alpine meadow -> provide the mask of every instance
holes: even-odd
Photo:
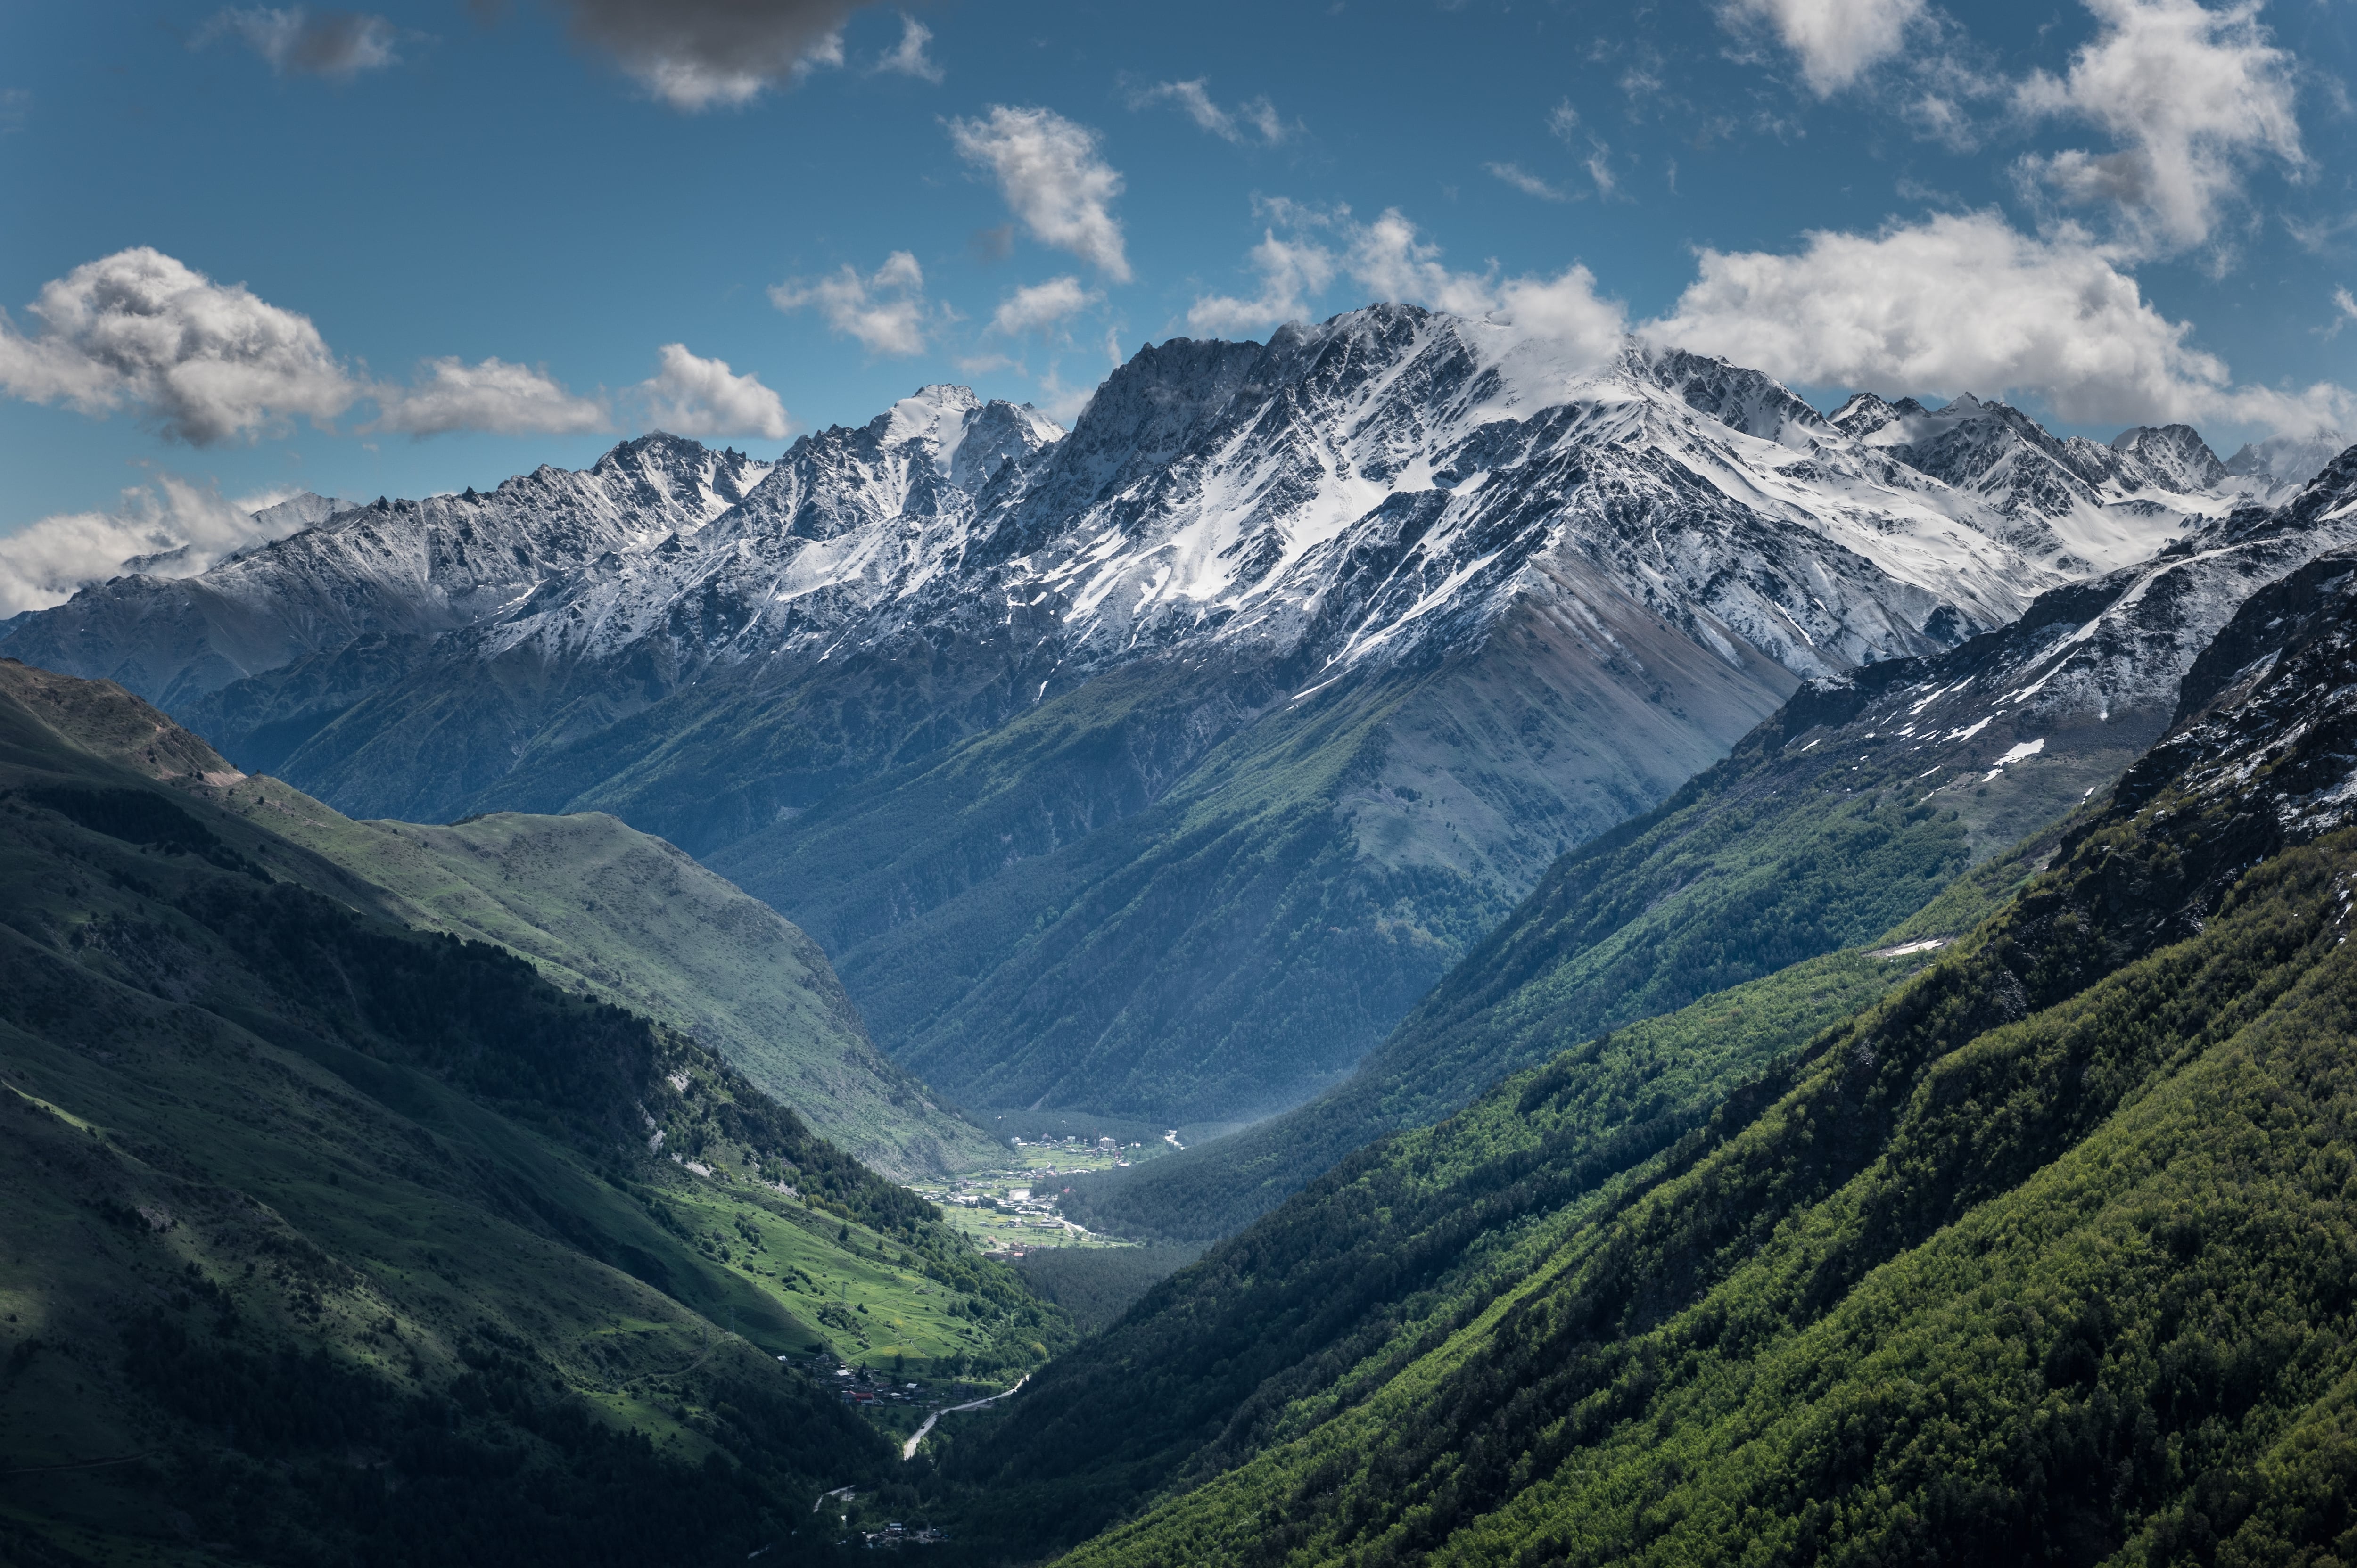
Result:
[[[380,10],[108,0],[0,15],[0,1561],[30,1568],[766,1568],[899,1552],[951,1568],[2351,1568],[2357,1563],[2357,19],[2293,0],[1697,0],[1114,8],[823,0],[395,0]]]

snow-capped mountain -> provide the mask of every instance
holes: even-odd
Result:
[[[437,634],[490,618],[553,576],[580,571],[607,553],[643,549],[672,534],[692,532],[737,502],[770,466],[659,434],[626,443],[578,474],[544,466],[490,492],[377,503],[332,512],[288,536],[249,550],[193,577],[169,579],[137,572],[81,592],[65,605],[21,621],[7,643],[10,656],[66,673],[113,680],[161,706],[176,710],[231,682],[374,634]],[[319,510],[315,497],[283,504]]]
[[[2014,622],[2039,594],[2143,561],[2243,499],[2214,455],[2183,426],[2061,443],[2003,404],[1853,401],[1830,420],[1756,371],[1637,343],[1597,366],[1514,328],[1384,305],[1251,343],[1175,341],[1142,350],[1107,380],[1068,434],[1029,409],[928,386],[867,423],[804,435],[773,466],[651,435],[577,475],[544,468],[492,492],[360,508],[182,584],[124,578],[19,626],[5,652],[158,695],[247,767],[264,767],[358,814],[440,818],[490,807],[608,811],[683,843],[784,909],[828,947],[880,1036],[948,1090],[982,1104],[1060,1103],[1210,1116],[1287,1103],[1345,1069],[1560,850],[1656,801],[1777,707],[1796,684],[1944,650]],[[1207,989],[1178,972],[1215,949],[1235,979]]]

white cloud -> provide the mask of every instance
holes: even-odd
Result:
[[[1558,202],[1569,199],[1567,193],[1539,177],[1523,169],[1515,163],[1490,162],[1484,166],[1495,177],[1528,195],[1545,200]]]
[[[612,415],[602,400],[576,397],[541,369],[490,358],[470,366],[453,356],[427,360],[421,381],[407,387],[384,382],[371,391],[381,410],[376,419],[360,427],[363,434],[382,431],[422,436],[464,430],[483,431],[504,435],[589,433],[609,428]]]
[[[1131,94],[1130,107],[1135,110],[1167,102],[1176,103],[1201,129],[1233,144],[1245,145],[1256,137],[1263,145],[1275,145],[1286,140],[1291,132],[1265,94],[1238,104],[1232,111],[1220,106],[1209,94],[1207,78],[1162,83]]]
[[[1720,10],[1722,22],[1741,32],[1763,27],[1797,58],[1804,81],[1822,99],[1851,86],[1871,68],[1902,52],[1908,30],[1924,15],[1923,0],[1726,0]]]
[[[236,551],[300,528],[299,517],[258,518],[253,515],[293,491],[226,501],[213,488],[164,474],[152,485],[129,488],[116,511],[51,515],[0,539],[0,616],[46,607],[66,601],[78,587],[118,575],[127,564],[145,557],[138,569],[167,577],[192,576]]]
[[[820,66],[843,65],[842,27],[865,0],[561,0],[576,38],[608,53],[653,95],[677,109],[692,112],[746,103],[767,90]]]
[[[768,293],[776,308],[788,313],[808,306],[816,308],[833,331],[856,339],[872,353],[910,356],[924,350],[930,310],[924,296],[922,270],[911,253],[898,250],[872,274],[864,278],[847,263],[834,275],[807,283],[798,279],[774,285]]]
[[[1102,382],[1102,378],[1081,385],[1067,386],[1060,380],[1058,366],[1051,365],[1048,372],[1039,380],[1034,405],[1060,426],[1070,430]]]
[[[1103,295],[1083,286],[1076,277],[1066,275],[1018,289],[1001,303],[992,320],[993,330],[1010,337],[1036,331],[1045,334],[1078,312],[1102,302]]]
[[[240,38],[277,72],[343,78],[400,63],[394,48],[398,35],[393,24],[382,16],[350,12],[312,13],[302,5],[289,8],[231,7],[215,14],[190,40],[195,48],[226,36]]]
[[[1292,231],[1282,239],[1271,228],[1251,256],[1263,282],[1258,297],[1204,296],[1189,312],[1189,328],[1211,334],[1249,333],[1308,317],[1317,297],[1342,273],[1376,298],[1410,302],[1471,317],[1513,324],[1582,361],[1599,362],[1619,349],[1627,331],[1624,307],[1597,295],[1593,274],[1577,264],[1552,277],[1501,277],[1495,264],[1479,274],[1454,271],[1442,264],[1438,247],[1422,240],[1414,224],[1395,209],[1387,209],[1372,223],[1357,223],[1345,207],[1326,212],[1277,199],[1262,202],[1261,209]],[[1332,249],[1311,232],[1331,235]]]
[[[878,71],[902,74],[937,84],[943,81],[944,73],[941,66],[928,56],[926,49],[933,36],[931,30],[904,13],[901,18],[903,26],[902,37],[896,48],[881,58],[874,69]]]
[[[2120,149],[2104,155],[2074,149],[2025,160],[2025,172],[2071,203],[2115,205],[2144,242],[2163,247],[2198,245],[2212,236],[2222,207],[2238,198],[2247,166],[2270,154],[2298,172],[2308,166],[2297,117],[2294,62],[2257,21],[2258,0],[2212,11],[2192,0],[2087,0],[2102,28],[2074,57],[2066,77],[2036,71],[2016,90],[2016,108],[2032,117],[2068,116],[2089,121],[2111,134]]]
[[[982,120],[953,119],[948,127],[960,156],[991,171],[1014,214],[1039,242],[1078,255],[1117,282],[1128,282],[1132,274],[1119,222],[1108,213],[1108,204],[1123,188],[1122,177],[1100,156],[1098,133],[1045,109],[993,105]]]
[[[93,261],[45,285],[30,311],[42,324],[38,335],[22,335],[0,312],[0,392],[41,403],[61,402],[89,414],[135,407],[174,438],[199,445],[228,439],[293,415],[324,423],[351,404],[363,390],[337,360],[308,317],[265,303],[242,285],[221,285],[153,248],[138,247]]]
[[[1580,124],[1580,116],[1566,99],[1562,101],[1549,113],[1546,124],[1551,133],[1568,142]]]
[[[1259,293],[1251,299],[1212,295],[1197,299],[1188,314],[1191,329],[1216,337],[1243,336],[1308,317],[1315,299],[1330,285],[1338,271],[1338,258],[1323,245],[1297,237],[1280,239],[1267,229],[1263,242],[1251,252],[1251,263],[1262,278]]]
[[[2357,320],[2357,297],[2345,285],[2334,288],[2331,295],[2336,313],[2326,328],[2319,328],[2319,335],[2329,340],[2334,338],[2353,320]]]
[[[1984,395],[2035,395],[2066,421],[2126,424],[2222,417],[2288,428],[2348,424],[2349,392],[2327,384],[2294,393],[2234,384],[2222,360],[2190,346],[2190,325],[2166,319],[2108,252],[2074,234],[2033,239],[1986,212],[1941,216],[1871,235],[1816,231],[1799,253],[1702,252],[1698,274],[1669,317],[1647,325],[1647,335],[1757,368],[1794,382],[1921,393],[1973,392]]]
[[[784,440],[792,427],[780,396],[750,372],[737,376],[723,360],[698,358],[678,342],[661,347],[659,374],[640,385],[651,424],[679,435],[701,438],[754,435],[772,441]]]

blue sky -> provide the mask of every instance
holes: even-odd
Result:
[[[544,461],[574,467],[655,420],[772,456],[794,431],[861,421],[922,382],[952,380],[1068,413],[1120,353],[1175,334],[1250,336],[1388,295],[1555,322],[1584,343],[1631,326],[1768,369],[1807,391],[2006,394],[2070,430],[2189,417],[2223,451],[2250,435],[2357,424],[2357,118],[2351,108],[2352,0],[2104,0],[1944,8],[1930,0],[1671,0],[1631,7],[1540,3],[1102,5],[950,3],[911,7],[710,0],[427,0],[358,13],[94,0],[0,10],[0,535],[69,515],[102,553],[116,538],[202,533],[205,507],[300,486],[359,499],[484,486]]]

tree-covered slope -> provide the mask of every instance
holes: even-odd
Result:
[[[1514,1279],[1515,1262],[1540,1235],[1557,1235],[1674,1145],[1698,1136],[1727,1095],[1780,1056],[1878,996],[1923,961],[1831,954],[1596,1041],[1509,1083],[1439,1125],[1403,1133],[1356,1152],[1288,1203],[1152,1292],[1121,1321],[1046,1368],[1025,1391],[1019,1416],[947,1452],[942,1468],[952,1494],[972,1491],[968,1524],[1018,1556],[1079,1541],[1171,1486],[1203,1481],[1282,1439],[1297,1402],[1332,1403],[1337,1382],[1378,1383],[1426,1339],[1469,1319]]]
[[[117,689],[14,670],[0,701],[0,1240],[10,1264],[0,1283],[0,1555],[28,1562],[727,1562],[793,1536],[818,1488],[887,1477],[892,1450],[776,1356],[820,1351],[1011,1374],[1070,1332],[1009,1271],[976,1257],[928,1205],[823,1142],[703,1045],[639,1015],[561,989],[502,948],[405,927],[373,912],[384,894],[248,816],[157,780],[205,764],[207,751]]]
[[[823,954],[799,929],[667,843],[599,813],[553,819],[505,812],[446,826],[381,821],[355,822],[271,777],[242,777],[201,741],[177,727],[157,763],[116,748],[117,758],[317,854],[350,875],[338,893],[406,925],[496,943],[529,959],[556,983],[634,1010],[707,1044],[769,1096],[792,1107],[823,1136],[894,1177],[938,1177],[989,1160],[994,1140],[878,1052]],[[110,725],[145,734],[168,721],[98,686],[0,660],[0,688],[38,704],[62,732],[107,751]]]
[[[1815,682],[1657,809],[1565,854],[1514,912],[1442,980],[1343,1084],[1294,1112],[1172,1160],[1078,1184],[1069,1209],[1093,1227],[1198,1240],[1232,1231],[1370,1137],[1445,1115],[1496,1080],[1597,1031],[1663,1012],[1815,954],[1869,941],[1975,866],[2110,783],[2169,723],[2180,681],[2248,597],[2357,533],[2357,459],[2343,459],[2281,512],[2248,511],[2143,565],[2042,596],[2017,624],[1932,659],[1886,661],[1836,681]],[[2010,878],[1986,872],[1927,908],[1910,938],[1953,938],[1970,927]]]
[[[2357,560],[2321,561],[2249,606],[2189,683],[2178,725],[2066,838],[2055,864],[1927,969],[1725,1098],[1707,1125],[1631,1165],[1617,1186],[1498,1235],[1497,1288],[1435,1325],[1402,1316],[1319,1376],[1278,1388],[1241,1461],[1126,1478],[1128,1496],[1159,1486],[1168,1500],[1074,1552],[1074,1563],[2328,1563],[2357,1545],[2357,1478],[2346,1414],[2357,1374],[2357,1211],[2352,1211],[2357,972],[2345,944],[2357,841],[2347,822],[2357,733]],[[1340,1171],[1143,1302],[1110,1337],[1208,1314],[1220,1259],[1276,1237],[1340,1184]],[[1557,1094],[1593,1092],[1600,1075],[1577,1054],[1501,1089],[1455,1122],[1544,1122]],[[1353,1251],[1408,1255],[1415,1231],[1376,1208]],[[1079,1461],[1075,1495],[1098,1495]]]

